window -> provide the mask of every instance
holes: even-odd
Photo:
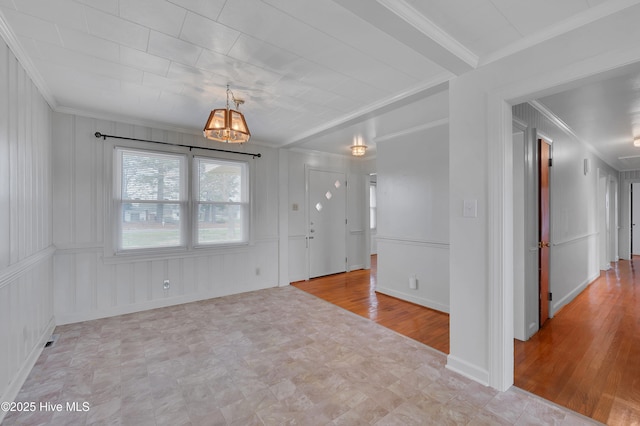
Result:
[[[249,213],[248,162],[193,156],[189,154],[168,153],[124,148],[117,148],[115,182],[116,239],[115,252],[123,252],[178,248],[185,249],[196,247],[243,243],[248,242]],[[189,185],[187,176],[193,176]]]
[[[196,182],[195,199],[197,217],[196,221],[195,244],[200,245],[225,243],[246,242],[248,238],[246,234],[249,212],[247,182],[247,163],[198,157],[194,159],[196,176],[194,180]]]
[[[184,183],[185,156],[181,155],[157,153],[132,150],[117,149],[120,181],[118,203],[119,227],[118,250],[125,250],[184,246],[184,241],[182,229],[186,201]]]
[[[376,184],[371,183],[369,187],[370,196],[370,200],[369,204],[370,208],[370,229],[375,230],[377,227],[377,209],[376,188]]]

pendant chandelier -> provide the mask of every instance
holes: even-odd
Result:
[[[226,143],[243,143],[249,141],[251,135],[244,117],[242,113],[238,111],[240,105],[245,102],[241,99],[236,99],[227,84],[226,96],[227,96],[226,108],[212,110],[203,130],[204,138]],[[235,104],[235,110],[230,108],[229,104],[230,98]]]

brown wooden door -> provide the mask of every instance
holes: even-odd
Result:
[[[549,172],[551,153],[550,145],[541,139],[538,140],[539,175],[539,295],[540,299],[539,308],[539,326],[542,327],[545,322],[549,317],[549,269],[550,247],[549,214],[550,197],[549,192]]]

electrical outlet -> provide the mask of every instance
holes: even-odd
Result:
[[[163,289],[165,290],[169,290],[170,286],[170,281],[168,280],[164,280],[163,285]]]

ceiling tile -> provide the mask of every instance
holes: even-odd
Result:
[[[56,97],[66,97],[66,99],[77,99],[85,97],[87,89],[111,92],[120,92],[120,81],[109,77],[88,73],[74,68],[73,65],[65,66],[60,66],[44,61],[36,60],[35,62],[39,64],[39,69],[44,70],[43,76],[51,87],[56,87]]]
[[[151,31],[149,42],[148,53],[187,65],[195,65],[203,49],[199,47],[187,42],[155,31]]]
[[[56,27],[53,23],[45,21],[39,18],[24,14],[11,9],[2,8],[0,9],[16,35],[27,37],[38,40],[47,41],[61,44],[61,40]]]
[[[91,57],[99,57],[114,62],[118,62],[119,58],[119,45],[114,42],[82,32],[65,28],[60,28],[59,31],[64,47],[71,50],[85,54]]]
[[[114,15],[118,15],[119,9],[119,0],[74,0],[78,2]]]
[[[113,15],[91,8],[86,8],[86,15],[90,34],[127,46],[135,48],[139,50],[146,50],[148,42],[150,29],[133,23]]]
[[[39,0],[20,0],[15,3],[18,10],[23,13],[40,18],[47,21],[54,22],[59,26],[71,28],[83,31],[87,31],[87,26],[84,14],[84,6],[77,2],[70,0],[60,0],[43,2]]]
[[[254,65],[263,68],[269,69],[281,74],[286,74],[291,73],[298,76],[305,73],[306,71],[294,73],[291,66],[296,63],[300,63],[300,57],[288,51],[259,39],[242,34],[227,55],[231,57]],[[313,67],[310,62],[307,70]]]
[[[141,83],[143,73],[141,70],[98,58],[94,58],[90,61],[83,60],[84,54],[48,43],[39,41],[38,44],[40,54],[39,58],[49,63],[63,67],[67,66],[72,67],[77,71],[85,71],[89,73],[112,78],[118,80]]]
[[[168,0],[172,3],[180,6],[186,9],[196,13],[212,20],[217,20],[218,16],[223,7],[227,0]]]
[[[492,2],[515,28],[523,35],[529,35],[541,28],[541,22],[546,26],[558,22],[583,11],[589,8],[589,3],[585,0],[537,0],[533,2],[529,0],[491,0]]]
[[[127,94],[127,96],[134,97],[141,100],[158,100],[161,90],[157,88],[145,86],[139,84],[127,82],[121,82],[121,88],[122,92]]]
[[[476,0],[472,1],[464,0],[431,0],[427,2],[416,1],[412,5],[435,24],[458,41],[472,50],[476,55],[481,56],[492,52],[493,48],[481,44],[476,41],[485,38],[487,34],[499,32],[505,35],[501,47],[505,46],[521,38],[521,34],[517,33],[510,23],[493,4],[490,0]],[[508,27],[512,27],[513,31],[504,30]]]
[[[416,78],[423,78],[427,75],[435,75],[441,73],[443,69],[422,55],[417,55],[411,48],[391,37],[382,31],[372,27],[370,23],[353,14],[330,0],[319,0],[311,2],[301,2],[297,0],[265,0],[265,2],[291,15],[330,36],[345,43],[363,53],[380,61],[402,73],[406,73]]]
[[[171,62],[170,60],[153,55],[134,49],[124,46],[120,46],[120,63],[128,66],[137,68],[143,71],[150,72],[162,76],[166,76]]]
[[[217,87],[225,87],[227,82],[226,78],[214,74],[195,67],[188,66],[173,62],[170,66],[167,74],[167,78],[177,81],[180,81],[186,85],[195,87],[199,87],[211,85],[215,85]]]
[[[187,11],[183,8],[175,5],[164,0],[137,0],[135,1],[121,1],[119,10],[121,17],[136,23],[175,37],[179,36]]]
[[[154,74],[145,72],[143,78],[143,85],[147,87],[156,88],[161,90],[179,94],[183,91],[184,87],[184,83],[182,81],[171,79]]]
[[[271,86],[276,83],[281,79],[281,75],[266,69],[242,61],[237,59],[206,50],[203,51],[196,65],[199,68],[224,77],[231,83],[240,83],[246,86],[259,87]]]
[[[226,54],[230,49],[241,33],[228,27],[201,16],[188,12],[185,21],[182,31],[179,38],[185,41],[193,43],[197,45],[213,51]]]

